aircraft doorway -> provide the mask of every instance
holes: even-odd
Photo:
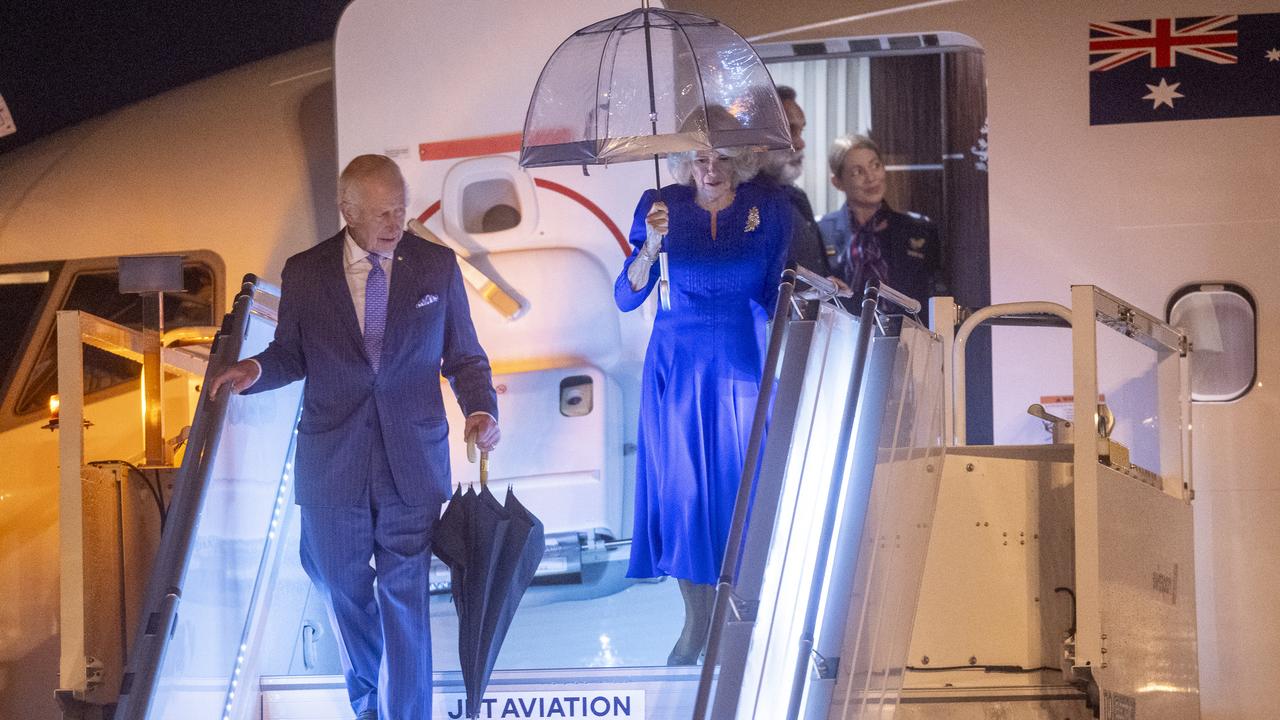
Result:
[[[972,40],[955,32],[872,38],[853,38],[801,43],[776,43],[757,46],[776,84],[792,87],[806,116],[803,171],[796,184],[805,191],[818,218],[840,210],[847,199],[833,184],[827,156],[833,140],[846,133],[867,136],[880,147],[885,170],[884,199],[892,209],[919,217],[935,230],[941,246],[941,266],[936,291],[952,295],[964,308],[990,305],[990,281],[987,172],[988,146],[984,53]],[[975,444],[992,443],[990,351],[990,329],[979,328],[968,349],[968,439]],[[888,284],[896,285],[891,266]]]

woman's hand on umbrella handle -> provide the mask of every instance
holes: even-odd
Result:
[[[646,223],[648,230],[648,236],[646,242],[647,247],[655,236],[657,237],[659,242],[662,236],[666,235],[669,229],[668,212],[667,205],[663,202],[659,201],[654,203],[646,216]]]
[[[662,249],[663,239],[668,229],[668,217],[665,203],[655,202],[646,216],[646,240],[627,268],[626,273],[632,290],[637,291],[649,285],[652,266]]]

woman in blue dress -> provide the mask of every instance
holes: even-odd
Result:
[[[662,188],[660,203],[654,190],[646,191],[637,207],[630,238],[634,248],[615,284],[615,301],[624,312],[640,306],[658,283],[658,250],[665,249],[669,259],[670,309],[658,308],[644,363],[638,441],[635,517],[629,577],[676,576],[685,604],[685,625],[667,664],[695,664],[704,646],[760,384],[768,316],[772,311],[788,250],[791,212],[786,196],[775,188],[747,181],[754,169],[751,155],[744,151],[723,150],[670,155],[669,167],[679,183]]]

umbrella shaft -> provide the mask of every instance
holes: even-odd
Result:
[[[656,122],[657,118],[652,55],[649,15],[649,0],[642,0],[642,6],[644,14],[644,33],[646,56],[646,64],[650,111],[651,131],[654,136],[658,135]],[[658,155],[654,154],[655,185],[658,195],[657,201],[661,201],[661,180]]]
[[[644,7],[644,33],[646,56],[646,65],[649,97],[650,117],[653,135],[657,135],[656,120],[656,100],[654,82],[650,25],[647,2]]]

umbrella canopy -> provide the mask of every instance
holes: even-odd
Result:
[[[500,648],[520,600],[531,581],[544,552],[543,526],[516,498],[508,488],[505,508],[489,490],[483,472],[480,492],[457,490],[437,525],[433,537],[433,552],[450,567],[452,595],[459,621],[458,626],[459,661],[467,696],[466,717],[479,717],[481,701]]]
[[[456,491],[433,534],[433,550],[451,569],[451,591],[458,617],[458,637],[459,661],[467,696],[467,717],[474,717],[482,697],[485,681],[476,674],[480,630],[489,596],[488,584],[498,563],[509,522],[508,515],[486,487],[480,493]]]
[[[744,146],[760,150],[788,148],[792,145],[786,118],[769,73],[748,42],[723,23],[699,15],[645,7],[582,28],[565,40],[546,63],[533,92],[524,127],[520,164],[526,167],[607,163],[646,159],[673,152]]]
[[[544,525],[516,499],[513,491],[509,486],[503,506],[509,520],[501,553],[493,573],[477,635],[476,675],[479,679],[477,701],[482,695],[522,596],[531,583],[545,551]]]

